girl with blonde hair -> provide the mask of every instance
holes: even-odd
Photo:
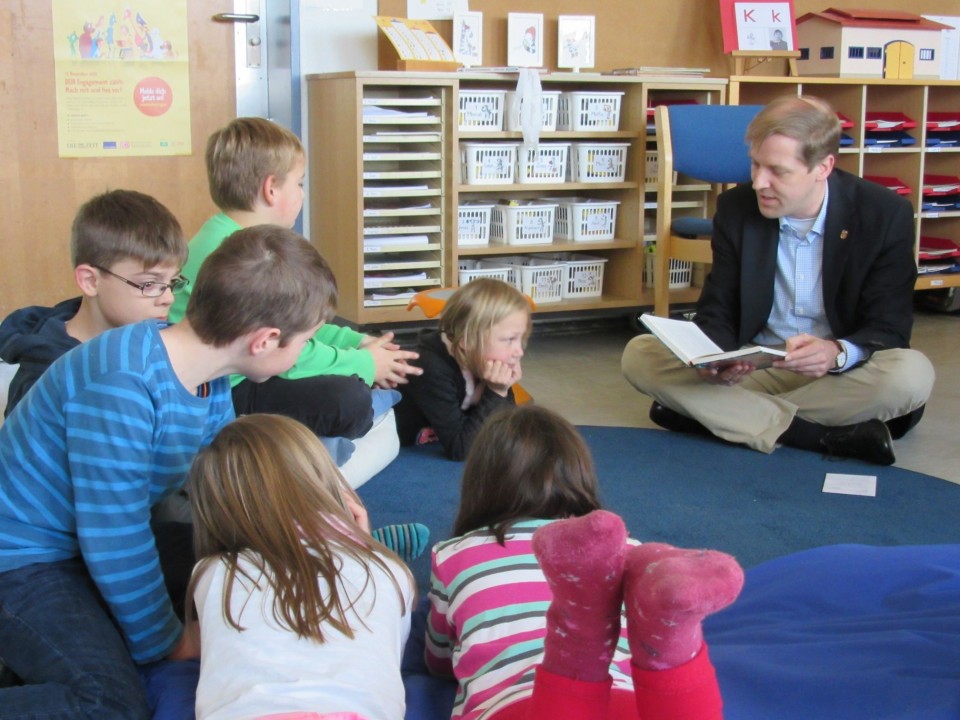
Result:
[[[422,376],[408,376],[408,384],[400,387],[404,399],[396,407],[399,437],[402,444],[420,444],[435,439],[439,440],[447,457],[453,460],[463,460],[485,419],[497,409],[515,404],[512,387],[522,378],[521,361],[531,329],[531,308],[529,299],[507,283],[489,278],[478,278],[461,287],[448,300],[442,313],[438,329],[422,334],[417,348]]]
[[[278,415],[248,415],[229,424],[199,453],[191,469],[189,494],[193,506],[197,563],[191,585],[202,652],[196,707],[197,720],[224,718],[402,718],[405,704],[400,669],[402,649],[410,630],[410,613],[415,593],[413,577],[397,555],[371,537],[366,511],[316,436],[300,422]]]

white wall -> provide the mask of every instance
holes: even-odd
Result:
[[[951,26],[953,30],[943,30],[942,35],[940,66],[941,79],[960,80],[960,16],[947,16],[923,15],[925,18]]]
[[[377,26],[373,19],[378,12],[377,0],[299,0],[299,26],[301,105],[301,136],[306,146],[309,136],[307,90],[305,76],[309,74],[357,70],[375,70],[377,66]],[[302,222],[304,234],[309,237],[310,219],[308,175],[306,190],[308,199],[304,206]]]

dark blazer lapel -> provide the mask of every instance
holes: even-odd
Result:
[[[741,337],[741,342],[746,342],[753,338],[766,323],[773,305],[774,284],[777,262],[777,252],[779,241],[779,221],[765,218],[757,210],[745,220],[742,250],[742,267],[740,295],[746,300],[742,309],[742,320],[741,331],[747,338]]]
[[[827,214],[824,230],[824,240],[822,274],[823,299],[826,312],[832,324],[835,317],[835,310],[840,280],[850,255],[851,249],[856,240],[857,225],[854,202],[850,186],[844,182],[842,176],[835,171],[829,178],[829,194]]]

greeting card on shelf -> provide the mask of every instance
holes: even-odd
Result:
[[[736,50],[747,51],[793,51],[797,45],[793,6],[792,0],[753,0],[748,2],[741,0],[720,0],[721,23],[725,54]]]
[[[483,65],[482,57],[483,37],[483,13],[474,11],[454,13],[453,26],[453,42],[455,58],[466,68],[470,68]]]
[[[378,65],[381,70],[436,71],[457,70],[461,65],[456,59],[453,52],[429,21],[395,17],[375,16],[375,20],[382,33],[378,42]]]
[[[595,64],[595,16],[559,15],[558,20],[558,68],[570,68],[577,73],[581,68],[592,68]]]
[[[734,75],[741,75],[753,67],[772,59],[786,59],[789,75],[794,76],[798,75],[796,61],[800,54],[797,48],[795,19],[792,0],[754,0],[749,2],[740,0],[719,0],[724,51],[731,56],[734,62]]]
[[[508,12],[508,18],[507,37],[508,47],[507,65],[515,67],[532,67],[537,68],[543,66],[544,62],[543,57],[544,18],[543,14]]]

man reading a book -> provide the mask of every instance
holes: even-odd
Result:
[[[750,344],[785,347],[788,355],[765,370],[738,360],[719,367],[690,368],[653,335],[639,335],[626,346],[622,361],[623,374],[637,389],[653,398],[650,419],[669,430],[706,433],[768,453],[780,444],[886,465],[896,462],[892,443],[918,422],[935,380],[933,366],[922,353],[909,349],[915,277],[913,208],[894,192],[835,168],[841,128],[835,112],[825,101],[810,97],[784,97],[773,101],[756,116],[745,134],[752,165],[752,182],[722,193],[717,202],[712,241],[713,262],[697,306],[694,322],[725,352]]]

